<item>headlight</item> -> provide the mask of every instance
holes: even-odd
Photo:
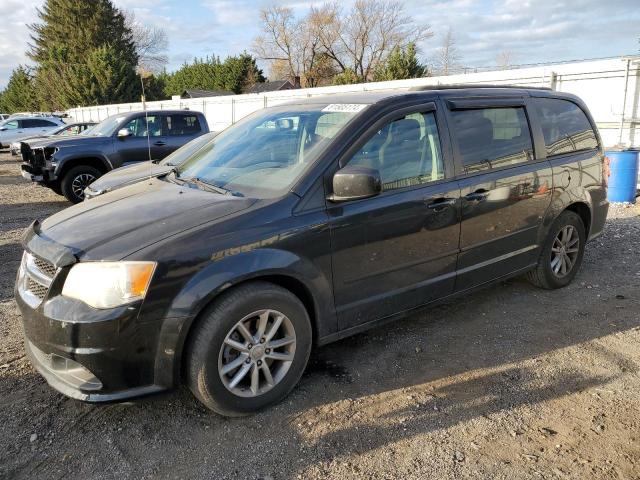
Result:
[[[62,295],[80,300],[95,308],[110,308],[126,304],[144,298],[156,266],[156,262],[90,262],[74,264],[65,280]]]

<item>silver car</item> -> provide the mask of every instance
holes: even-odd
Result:
[[[24,138],[15,141],[10,144],[10,151],[12,155],[19,155],[21,148],[21,142],[41,139],[45,139],[51,136],[68,136],[83,135],[90,131],[91,127],[95,126],[97,122],[79,122],[77,123],[64,124],[44,134],[26,138]]]
[[[7,147],[14,142],[26,138],[48,133],[65,124],[59,117],[12,117],[0,122],[0,148]]]

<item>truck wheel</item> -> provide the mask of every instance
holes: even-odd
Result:
[[[561,288],[569,284],[578,272],[583,256],[586,240],[585,228],[582,219],[575,213],[571,211],[564,211],[554,222],[549,230],[548,236],[543,246],[537,267],[528,273],[529,281],[540,288],[549,289]]]
[[[190,336],[186,362],[186,381],[192,393],[208,408],[226,416],[240,416],[253,413],[284,398],[296,385],[306,366],[312,346],[312,329],[307,311],[299,299],[287,290],[268,282],[253,282],[238,287],[224,294],[208,308]]]
[[[66,173],[61,182],[61,187],[62,193],[71,203],[78,203],[84,200],[84,189],[102,175],[101,172],[94,167],[83,165],[72,168]]]

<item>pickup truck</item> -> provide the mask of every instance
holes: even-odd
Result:
[[[34,142],[22,142],[20,151],[23,162],[21,166],[23,177],[47,187],[64,196],[73,204],[83,201],[85,188],[102,175],[116,168],[127,165],[152,160],[161,160],[188,142],[210,131],[203,113],[184,110],[162,110],[130,112],[110,116],[94,127],[90,135],[62,139],[53,137]]]

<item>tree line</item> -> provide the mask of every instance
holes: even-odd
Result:
[[[277,5],[259,10],[261,31],[247,52],[223,59],[214,56],[193,60],[173,72],[166,72],[168,40],[165,31],[140,24],[132,13],[120,10],[109,0],[82,2],[75,0],[47,0],[37,11],[38,22],[29,25],[31,40],[27,53],[31,65],[17,67],[12,73],[5,90],[0,93],[0,112],[65,110],[71,107],[139,101],[144,90],[146,100],[164,99],[189,89],[218,90],[242,93],[253,85],[266,79],[257,62],[267,67],[270,79],[298,81],[304,87],[401,79],[428,76],[434,72],[449,73],[459,59],[450,30],[445,37],[436,57],[430,66],[419,61],[418,45],[433,36],[430,26],[416,24],[405,11],[402,3],[394,0],[358,0],[346,10],[337,2],[312,7],[299,18],[291,8]]]

